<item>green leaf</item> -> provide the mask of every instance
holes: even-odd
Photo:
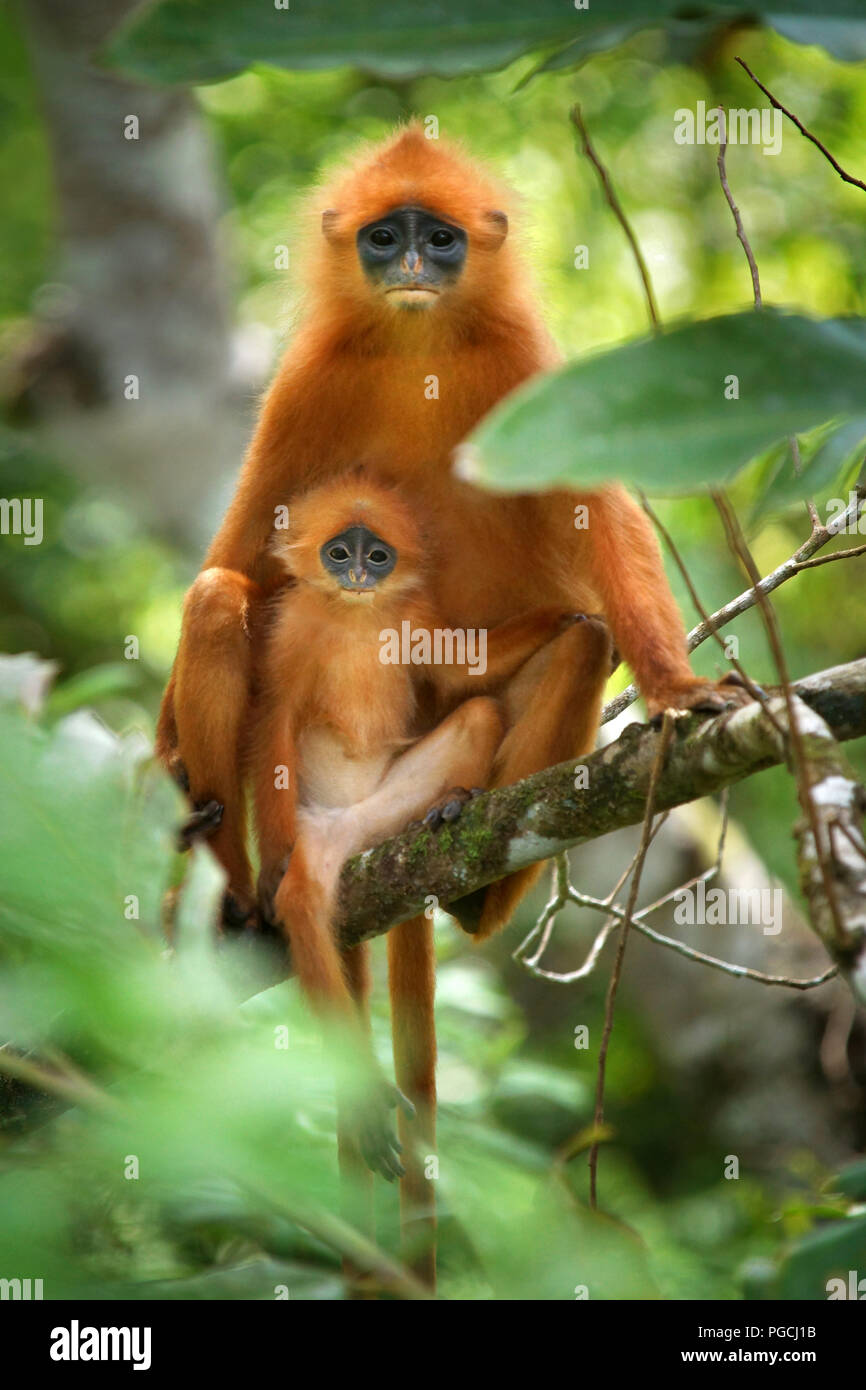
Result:
[[[503,67],[534,47],[571,40],[579,31],[607,27],[610,22],[583,14],[559,0],[537,0],[531,7],[514,0],[475,0],[469,9],[462,0],[436,0],[427,6],[411,0],[387,0],[377,4],[344,0],[290,0],[291,8],[279,9],[269,0],[167,0],[134,18],[113,41],[108,51],[108,61],[139,77],[158,82],[198,82],[222,79],[258,62],[301,71],[351,65],[383,78],[404,79],[427,73],[448,76]]]
[[[109,45],[107,61],[144,80],[166,83],[218,81],[258,62],[293,69],[315,69],[350,65],[386,79],[404,79],[424,74],[451,76],[503,67],[525,53],[568,45],[564,62],[570,65],[619,41],[640,28],[658,25],[681,8],[678,0],[618,0],[616,16],[598,14],[595,5],[579,11],[567,0],[476,0],[434,0],[421,6],[412,0],[289,0],[288,8],[277,8],[272,0],[167,0],[140,8]],[[783,14],[763,13],[766,22],[802,42],[826,44],[838,57],[861,57],[866,35],[858,0],[834,0],[832,11],[815,20],[812,0],[786,0]],[[760,6],[744,5],[740,11],[709,3],[692,7],[690,18],[753,21],[762,17]]]
[[[20,653],[12,655],[0,655],[0,704],[16,704],[32,715],[41,711],[57,673],[58,667],[56,662],[46,660],[32,653]]]
[[[77,961],[86,964],[95,958],[105,967],[138,954],[143,932],[161,941],[161,897],[172,848],[170,832],[180,799],[165,775],[142,772],[141,765],[150,749],[138,736],[120,739],[88,712],[78,710],[47,733],[11,707],[0,707],[0,855],[3,866],[3,900],[0,918],[0,943],[39,950],[62,959],[67,970]],[[134,895],[139,916],[132,918],[127,904]]]
[[[835,6],[837,13],[831,16],[828,12],[802,16],[791,13],[796,7],[790,4],[785,7],[790,13],[766,15],[765,20],[784,37],[791,41],[807,46],[821,46],[833,56],[843,61],[858,62],[866,60],[866,25],[862,13],[862,6],[859,14],[844,6]]]
[[[754,508],[753,517],[781,510],[807,497],[815,497],[846,475],[854,462],[866,452],[866,416],[860,415],[848,421],[840,427],[824,431],[808,451],[801,445],[801,473],[795,473],[791,448],[782,446],[782,457],[764,492],[758,499]]]
[[[534,1164],[530,1145],[525,1156],[490,1129],[465,1125],[454,1127],[444,1118],[448,1162],[441,1171],[440,1192],[465,1230],[471,1232],[473,1249],[495,1300],[573,1301],[584,1297],[579,1286],[586,1286],[589,1299],[653,1300],[659,1297],[644,1244],[616,1219],[592,1212],[573,1199],[566,1185],[551,1174],[543,1150],[537,1150]]]
[[[53,689],[45,704],[48,716],[55,717],[133,689],[138,684],[140,677],[133,662],[112,662],[98,665],[72,676]]]
[[[833,417],[862,412],[866,357],[866,319],[819,320],[768,308],[681,324],[654,338],[636,342],[571,363],[520,388],[486,417],[459,454],[458,469],[467,480],[505,492],[541,491],[557,485],[592,488],[616,480],[631,482],[651,492],[690,492],[726,482],[750,460],[782,438],[809,430]],[[726,382],[737,377],[739,399],[725,399]]]
[[[852,1163],[841,1170],[830,1182],[827,1186],[834,1192],[840,1192],[853,1199],[860,1201],[866,1201],[866,1159],[862,1159]]]
[[[863,1271],[866,1267],[866,1216],[835,1222],[807,1237],[796,1247],[781,1268],[779,1282],[779,1296],[786,1300],[809,1299],[815,1300],[826,1299],[829,1291],[827,1287],[829,1279],[842,1279],[848,1287],[849,1271]]]

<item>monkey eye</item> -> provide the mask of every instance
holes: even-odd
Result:
[[[434,247],[441,248],[451,247],[455,241],[454,234],[448,229],[443,227],[435,230],[430,237],[430,242]]]
[[[328,552],[329,558],[336,562],[341,563],[349,559],[349,551],[344,545],[335,545],[330,548]]]
[[[386,247],[392,245],[396,242],[396,238],[393,232],[385,226],[376,228],[370,232],[369,237],[370,242],[375,245],[381,247]]]
[[[388,560],[388,554],[381,548],[373,548],[368,554],[367,559],[374,564],[385,564]]]

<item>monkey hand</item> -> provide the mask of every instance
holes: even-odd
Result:
[[[716,714],[725,710],[750,703],[754,698],[737,672],[733,671],[717,681],[694,678],[689,681],[658,690],[645,697],[651,723],[658,724],[667,708]]]
[[[579,623],[586,623],[599,632],[607,633],[608,629],[606,621],[602,614],[589,614],[577,611],[559,611],[559,627],[564,630]]]
[[[611,642],[608,625],[603,615],[550,607],[531,611],[531,617],[538,630],[546,629],[549,634],[548,640],[552,640],[565,631],[579,624],[586,624],[591,631],[607,642]]]
[[[182,852],[190,849],[194,843],[208,838],[221,824],[224,808],[222,804],[215,800],[210,800],[194,806],[189,816],[180,826],[177,833],[177,849]]]
[[[370,1169],[390,1182],[404,1176],[405,1172],[400,1156],[402,1147],[396,1135],[389,1112],[398,1106],[410,1120],[415,1114],[414,1106],[402,1092],[377,1072],[371,1078],[363,1093],[349,1102],[349,1122],[363,1160]]]

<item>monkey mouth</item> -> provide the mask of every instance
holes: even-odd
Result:
[[[438,297],[439,291],[429,286],[415,285],[401,285],[391,287],[385,291],[387,296],[392,294],[428,297]]]

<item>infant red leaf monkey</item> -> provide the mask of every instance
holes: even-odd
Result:
[[[348,856],[389,837],[443,798],[459,802],[463,790],[485,784],[504,730],[498,701],[483,692],[503,686],[526,660],[580,617],[556,608],[541,608],[503,622],[481,637],[481,658],[471,664],[457,646],[458,660],[423,663],[425,652],[454,656],[442,641],[442,625],[431,598],[430,559],[413,516],[397,491],[353,475],[315,489],[291,504],[288,531],[278,534],[273,551],[295,582],[272,602],[272,618],[264,636],[249,762],[254,784],[254,814],[261,859],[260,898],[263,910],[284,927],[301,985],[319,1011],[355,1027],[358,1017],[351,982],[358,960],[348,970],[332,929],[340,869]],[[430,923],[421,918],[389,933],[389,956],[398,1084],[410,1095],[430,1138],[434,1100]],[[380,1115],[362,1121],[361,1144],[371,1165],[391,1176],[401,1167],[383,1132]],[[425,737],[416,737],[418,693],[427,681],[452,711]],[[396,634],[410,636],[414,661],[393,661]],[[608,635],[598,626],[599,660],[609,659]]]
[[[327,1005],[346,1005],[346,993],[330,933],[304,933],[308,916],[329,922],[339,869],[350,854],[388,838],[450,789],[484,784],[503,729],[497,702],[480,694],[507,681],[530,656],[577,619],[559,608],[536,609],[481,634],[481,657],[469,662],[465,644],[444,643],[427,582],[424,543],[408,508],[395,490],[354,476],[312,490],[291,506],[289,527],[273,548],[295,583],[274,602],[260,667],[260,693],[254,725],[255,819],[261,858],[260,893],[289,931],[300,977],[313,999]],[[417,694],[424,681],[453,702],[454,695],[472,695],[422,740],[415,736]],[[411,639],[400,660],[398,633]],[[312,957],[307,960],[307,940],[317,939]],[[293,845],[288,871],[282,872]]]

